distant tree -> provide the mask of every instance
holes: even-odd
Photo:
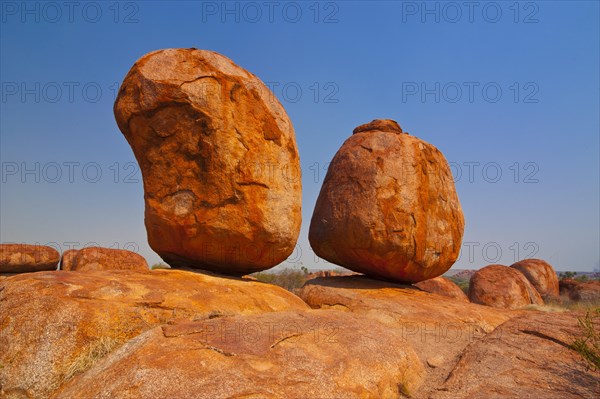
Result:
[[[564,272],[560,272],[559,274],[559,278],[562,279],[573,278],[578,274],[575,272],[568,271]]]
[[[299,266],[286,268],[275,271],[258,272],[251,275],[259,281],[280,286],[292,292],[297,293],[299,289],[303,286],[307,279],[309,271],[304,265],[300,264]]]
[[[470,279],[466,278],[464,278],[455,275],[455,276],[446,277],[451,281],[453,282],[466,294],[468,294],[470,282]]]

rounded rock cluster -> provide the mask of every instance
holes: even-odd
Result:
[[[474,303],[500,308],[514,309],[526,306],[531,304],[538,305],[543,305],[543,299],[537,291],[520,271],[515,268],[508,267],[503,265],[489,265],[475,272],[471,278],[469,289],[469,300]]]
[[[557,274],[551,265],[545,261],[540,259],[526,259],[515,263],[511,267],[521,272],[544,298],[555,298],[559,296],[559,283]]]

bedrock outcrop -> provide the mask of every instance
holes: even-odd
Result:
[[[111,270],[107,271],[57,271],[22,274],[0,280],[0,398],[46,398],[62,384],[91,367],[102,358],[133,338],[155,326],[181,321],[199,320],[234,314],[249,315],[266,312],[290,310],[305,310],[309,307],[297,297],[282,288],[254,281],[175,270],[136,271],[128,270]]]

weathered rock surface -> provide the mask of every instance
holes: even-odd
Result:
[[[514,309],[523,307],[531,304],[540,305],[544,303],[540,295],[523,274],[515,268],[511,268],[503,265],[489,265],[479,270],[471,277],[468,296],[471,302],[498,308]]]
[[[486,398],[543,398],[554,399],[597,398],[600,393],[600,374],[591,370],[579,354],[569,347],[582,332],[577,325],[577,314],[570,312],[560,313],[526,312],[522,316],[511,319],[483,338],[467,348],[446,382],[430,398],[435,399]],[[600,325],[596,325],[598,331]]]
[[[333,309],[355,313],[361,317],[383,323],[389,327],[391,331],[400,331],[407,343],[413,347],[423,364],[435,363],[436,367],[429,369],[423,389],[428,390],[442,383],[466,346],[490,332],[497,326],[514,316],[513,312],[449,299],[422,291],[412,286],[402,285],[370,279],[363,276],[346,276],[313,279],[308,281],[299,294],[312,308]]]
[[[536,289],[543,298],[554,298],[559,296],[559,288],[558,277],[553,267],[544,260],[536,259],[527,259],[514,263],[511,267],[520,271]]]
[[[73,262],[75,258],[75,257],[79,250],[74,249],[71,249],[64,251],[61,257],[60,264],[60,270],[72,270],[73,268]]]
[[[470,302],[467,296],[460,287],[453,282],[446,278],[442,277],[437,277],[432,279],[422,281],[414,284],[418,288],[424,291],[448,297],[464,302]]]
[[[580,301],[587,302],[593,302],[600,301],[600,281],[596,280],[586,281],[580,281],[573,279],[560,279],[559,284],[560,296],[567,296],[570,300],[578,302]]]
[[[146,260],[140,255],[131,251],[126,250],[96,247],[88,247],[66,255],[70,258],[62,262],[62,266],[61,270],[84,271],[117,270],[134,270],[145,271],[149,269]]]
[[[582,282],[578,284],[575,290],[574,298],[579,301],[590,302],[595,302],[600,301],[600,281],[596,280],[594,281],[590,281]]]
[[[464,224],[463,216],[448,163],[440,151],[432,145],[405,133],[394,120],[376,120],[368,124],[357,127],[351,137],[346,140],[331,162],[317,201],[310,225],[309,238],[311,246],[318,256],[346,268],[378,278],[411,283],[433,278],[446,272],[456,260],[461,246]]]
[[[53,270],[57,268],[60,258],[60,254],[53,247],[39,245],[19,244],[0,244],[0,273],[23,273]]]
[[[335,311],[309,311],[272,313],[252,316],[235,316],[156,328],[133,340],[92,369],[75,379],[58,394],[56,398],[152,398],[156,397],[181,398],[187,397],[236,398],[398,398],[404,393],[416,392],[423,379],[423,367],[412,349],[404,343],[400,332],[388,329],[383,325],[352,315]]]
[[[102,357],[145,330],[176,320],[201,320],[221,315],[240,314],[247,315],[274,311],[310,309],[299,298],[279,287],[253,281],[172,270],[138,271],[114,270],[110,271],[70,272],[44,272],[14,276],[0,281],[0,393],[0,397],[47,397],[66,380],[90,367]]]
[[[301,192],[300,165],[293,127],[284,109],[267,87],[254,75],[217,53],[195,49],[167,49],[149,53],[138,60],[129,72],[121,86],[114,108],[117,123],[132,148],[143,175],[145,198],[145,222],[150,246],[172,267],[183,266],[241,275],[269,268],[285,260],[294,249],[301,225]]]

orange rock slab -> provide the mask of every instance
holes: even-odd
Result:
[[[310,309],[303,301],[282,288],[254,281],[174,270],[139,271],[113,270],[84,272],[68,271],[41,272],[14,276],[0,280],[0,385],[0,397],[47,397],[60,386],[126,342],[143,332],[156,326],[180,320],[200,320],[218,316],[235,314],[250,315],[266,312]]]
[[[226,398],[396,398],[416,392],[423,381],[423,367],[412,348],[404,342],[400,331],[387,329],[384,325],[344,312],[320,311],[282,312],[250,316],[234,316],[158,327],[134,339],[100,363],[68,384],[57,394],[56,398],[104,397],[117,398],[183,398],[187,397]]]

